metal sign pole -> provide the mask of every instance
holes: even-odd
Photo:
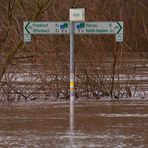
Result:
[[[74,22],[72,21],[70,21],[70,100],[72,103],[75,98],[75,94],[74,83],[75,78],[74,71]]]
[[[85,15],[85,9],[83,8],[70,8],[70,100],[71,104],[73,104],[75,97],[75,75],[74,60],[74,32],[75,22],[78,21],[84,21]]]

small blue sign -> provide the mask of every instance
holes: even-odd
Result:
[[[64,24],[60,25],[60,29],[63,29],[68,28],[68,24],[66,23],[62,23]]]
[[[77,29],[81,29],[85,27],[85,23],[80,23],[76,25]]]

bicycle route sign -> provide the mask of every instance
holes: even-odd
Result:
[[[116,41],[119,42],[123,42],[123,23],[122,21],[119,21],[115,22],[75,22],[74,25],[74,34],[95,34],[114,34],[116,37]],[[33,21],[29,22],[28,20],[28,22],[24,22],[24,42],[31,42],[31,35],[40,35],[57,34],[70,34],[70,24],[68,21],[63,22],[59,22]]]

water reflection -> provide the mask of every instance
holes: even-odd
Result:
[[[147,108],[148,106],[148,102],[121,102],[74,102],[55,102],[51,103],[47,102],[43,103],[30,103],[5,105],[1,104],[0,107],[0,147],[22,148],[26,147],[49,148],[72,148],[95,147],[99,148],[106,147],[104,148],[121,147],[136,147],[140,148],[144,147],[148,147],[147,134],[148,136],[148,112]]]
[[[70,131],[69,135],[70,141],[70,146],[73,148],[74,146],[74,99],[71,99],[70,102],[70,119],[69,117],[70,121]]]

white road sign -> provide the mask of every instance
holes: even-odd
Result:
[[[119,42],[123,42],[123,22],[121,21],[117,22],[75,22],[74,29],[74,33],[77,34],[115,34],[116,36],[116,41]],[[70,23],[68,22],[48,22],[42,21],[44,22],[39,22],[33,21],[35,22],[24,22],[24,42],[30,42],[31,40],[31,34],[68,34],[70,33]]]
[[[74,30],[75,34],[115,34],[116,36],[116,41],[119,42],[123,42],[123,22],[121,21],[117,22],[81,22],[75,23],[75,27]]]
[[[24,34],[69,34],[69,22],[46,22],[42,21],[44,22],[24,22]]]
[[[79,23],[75,23],[75,33],[78,34],[119,34],[119,33],[123,34],[123,23],[121,22],[77,22]]]

